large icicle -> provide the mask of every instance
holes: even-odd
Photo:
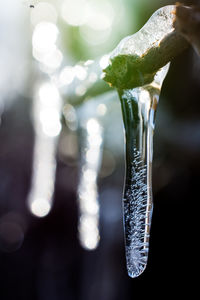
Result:
[[[152,169],[153,147],[153,136],[155,121],[155,115],[162,83],[167,73],[169,67],[169,63],[157,73],[153,82],[148,85],[130,90],[124,90],[120,95],[125,130],[126,144],[126,174],[123,203],[124,209],[125,242],[126,246],[126,252],[127,268],[129,276],[136,277],[140,275],[144,270],[146,266],[148,257],[150,229],[153,205],[152,200]]]
[[[168,62],[185,49],[188,45],[185,39],[178,34],[174,28],[174,14],[176,10],[176,6],[171,5],[160,8],[156,11],[147,22],[137,33],[122,40],[116,48],[111,54],[109,64],[104,70],[104,80],[117,88],[120,96],[126,137],[126,174],[123,203],[124,207],[124,214],[125,236],[127,267],[129,276],[136,277],[140,275],[146,267],[148,256],[150,230],[153,205],[152,200],[152,169],[153,147],[153,135],[156,109],[158,102],[162,83],[167,73],[169,65]]]

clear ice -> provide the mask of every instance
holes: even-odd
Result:
[[[126,146],[126,173],[123,202],[125,234],[125,242],[126,256],[128,275],[133,278],[139,276],[146,268],[148,256],[151,221],[153,207],[152,196],[152,170],[153,148],[153,135],[155,123],[155,115],[162,83],[167,73],[169,64],[164,67],[156,74],[153,82],[148,85],[130,90],[126,90],[119,92],[121,103],[125,130]]]
[[[126,148],[126,172],[123,203],[124,215],[125,241],[127,268],[129,277],[137,277],[145,270],[147,263],[149,247],[151,220],[153,207],[152,194],[152,170],[153,148],[153,136],[155,121],[155,114],[162,83],[167,73],[169,66],[167,63],[169,61],[168,54],[171,50],[171,44],[168,43],[168,36],[174,44],[174,29],[173,25],[175,5],[168,5],[157,10],[143,27],[136,33],[123,39],[110,55],[110,65],[103,71],[106,73],[105,80],[117,87],[121,102],[122,111],[125,130]],[[161,49],[161,42],[165,41],[163,48],[165,53],[156,51],[153,49]],[[157,54],[160,59],[155,59]],[[144,65],[139,63],[146,61]],[[142,59],[146,56],[146,60]]]
[[[108,82],[112,86],[121,90],[135,88],[149,84],[154,80],[155,74],[173,58],[182,52],[189,45],[181,35],[177,33],[173,26],[174,20],[175,6],[171,5],[172,6],[166,6],[157,10],[143,27],[136,33],[123,39],[115,49],[111,52],[108,64],[103,70],[104,74],[103,79]]]
[[[160,42],[172,32],[174,31],[173,23],[174,17],[175,5],[169,5],[159,9],[152,15],[148,21],[138,32],[131,36],[124,38],[114,50],[111,54],[111,60],[115,56],[124,54],[127,55],[134,55],[141,56],[147,53],[150,48],[159,46]]]

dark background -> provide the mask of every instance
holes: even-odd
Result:
[[[101,240],[98,248],[90,253],[80,247],[77,237],[77,228],[78,214],[76,202],[76,190],[78,179],[78,161],[73,164],[68,164],[61,159],[58,152],[54,202],[52,210],[47,217],[39,219],[33,216],[28,212],[26,201],[31,182],[31,177],[34,134],[30,116],[31,102],[28,97],[16,94],[16,101],[3,113],[0,130],[0,219],[0,299],[5,300],[117,300],[149,297],[180,296],[190,293],[190,298],[197,290],[196,280],[198,270],[199,252],[198,240],[199,236],[199,212],[198,205],[199,201],[200,163],[200,103],[199,99],[200,91],[199,77],[200,71],[200,59],[192,49],[188,49],[173,61],[163,87],[157,112],[154,145],[153,185],[154,207],[151,234],[149,259],[147,269],[139,278],[131,279],[126,274],[124,250],[121,202],[123,185],[124,159],[122,153],[117,159],[115,171],[108,177],[99,179],[99,187],[101,212],[100,225]],[[156,7],[152,6],[148,11],[144,11],[140,19],[146,21]]]

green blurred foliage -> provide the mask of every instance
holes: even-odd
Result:
[[[123,38],[134,33],[140,29],[156,9],[162,6],[173,3],[175,1],[162,1],[156,0],[152,1],[146,0],[106,0],[108,1],[92,0],[93,4],[96,3],[98,9],[98,4],[101,3],[101,8],[105,15],[106,13],[107,3],[113,11],[113,19],[110,28],[108,28],[109,32],[106,37],[102,39],[101,30],[95,32],[92,28],[84,25],[77,26],[73,26],[66,22],[60,14],[59,27],[61,34],[62,45],[64,54],[72,60],[77,61],[91,59],[93,59],[111,51],[119,42]],[[102,24],[104,25],[104,20],[102,20]],[[98,36],[100,37],[98,42]]]

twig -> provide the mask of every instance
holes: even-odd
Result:
[[[104,80],[108,82],[110,85],[119,89],[129,89],[151,83],[152,82],[157,71],[171,60],[186,48],[188,47],[188,43],[183,36],[177,33],[173,27],[173,23],[176,6],[167,6],[158,10],[144,26],[139,32],[123,40],[111,55],[110,64],[104,71],[105,75]],[[139,54],[134,50],[138,48],[142,45],[136,46],[141,40],[148,45],[144,47],[145,51]],[[159,27],[160,17],[163,23]],[[156,33],[152,29],[153,23],[155,28]],[[153,41],[149,45],[148,40]],[[167,28],[165,31],[162,26]],[[143,38],[140,38],[141,34]],[[153,39],[155,35],[155,39]]]

